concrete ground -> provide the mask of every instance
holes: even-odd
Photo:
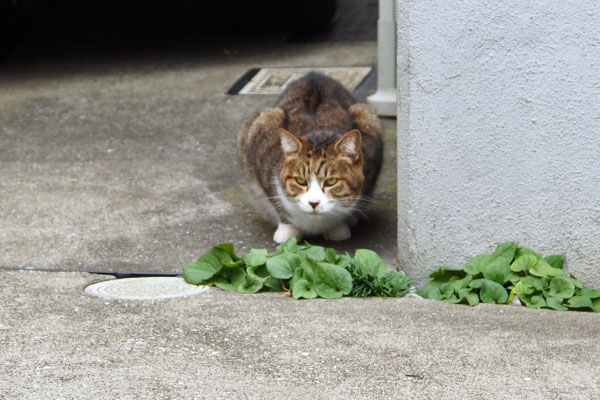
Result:
[[[111,399],[501,399],[600,399],[600,346],[599,315],[589,313],[561,312],[509,306],[479,306],[474,308],[415,298],[385,299],[380,298],[299,301],[276,294],[243,295],[214,289],[188,297],[151,301],[107,300],[83,294],[84,286],[108,277],[83,273],[0,271],[0,349],[0,399],[51,399],[62,398]]]
[[[245,120],[256,110],[274,103],[274,96],[231,96],[224,94],[245,71],[256,66],[365,66],[376,62],[376,43],[372,40],[349,40],[355,33],[334,35],[335,41],[289,42],[276,35],[210,38],[173,43],[151,42],[130,51],[127,43],[90,51],[88,43],[70,42],[67,53],[60,45],[33,40],[26,41],[0,64],[0,399],[91,398],[95,399],[250,398],[386,398],[453,399],[478,398],[600,399],[598,315],[496,306],[467,307],[416,299],[356,299],[296,301],[278,294],[243,295],[215,290],[184,298],[150,301],[106,300],[83,294],[87,284],[113,278],[89,271],[175,273],[215,243],[233,241],[240,252],[253,247],[272,247],[272,226],[259,214],[236,154],[236,134]],[[385,120],[386,159],[370,221],[356,228],[352,240],[334,245],[342,251],[368,247],[380,253],[391,270],[396,267],[396,203],[395,120]]]
[[[232,241],[241,252],[255,246],[273,248],[272,237],[274,227],[258,212],[254,195],[241,168],[236,145],[237,134],[243,124],[255,111],[273,104],[277,96],[225,95],[226,91],[250,68],[258,66],[368,66],[376,64],[376,43],[372,41],[349,42],[293,43],[267,37],[244,41],[233,40],[216,43],[200,43],[196,49],[155,56],[127,55],[111,56],[104,60],[85,54],[65,60],[51,56],[34,62],[17,53],[3,65],[0,77],[0,227],[0,267],[59,269],[86,271],[149,271],[176,272],[215,244]],[[352,240],[338,245],[343,251],[365,246],[380,252],[392,269],[395,265],[396,225],[395,120],[384,120],[386,131],[386,161],[377,192],[371,222],[357,227]]]

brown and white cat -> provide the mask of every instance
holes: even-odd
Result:
[[[273,107],[256,114],[245,126],[239,137],[239,149],[246,170],[259,184],[273,208],[279,223],[273,238],[275,242],[282,243],[294,235],[299,241],[304,234],[310,235],[321,234],[327,240],[345,240],[351,236],[349,226],[355,222],[364,209],[373,192],[381,168],[383,155],[382,128],[376,115],[366,104],[356,102],[350,93],[338,82],[321,74],[311,73],[289,85]]]

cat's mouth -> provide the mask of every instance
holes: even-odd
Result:
[[[324,210],[312,210],[310,211],[305,211],[306,214],[311,218],[321,217],[322,216],[328,214],[328,212]]]

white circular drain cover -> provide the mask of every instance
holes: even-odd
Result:
[[[90,285],[85,288],[85,292],[91,295],[109,299],[144,300],[170,298],[186,296],[204,292],[208,287],[189,284],[181,277],[144,277],[142,278],[130,278],[109,280]]]

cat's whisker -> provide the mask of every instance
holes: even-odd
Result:
[[[352,198],[342,198],[337,200],[341,203],[346,203],[350,204],[350,207],[345,207],[354,210],[360,210],[367,211],[371,209],[370,205],[371,203],[367,201],[362,201],[361,199],[355,200]]]
[[[373,208],[371,204],[372,203],[355,203],[352,207],[353,210],[365,212],[371,211]]]
[[[363,207],[359,206],[353,206],[352,209],[354,211],[365,213],[371,211],[372,209],[372,208],[367,206]]]
[[[346,211],[346,212],[342,214],[349,219],[352,223],[353,224],[354,224],[359,221],[358,220],[357,216],[353,213],[349,212]]]
[[[356,217],[356,212],[360,213],[362,217],[368,219],[368,215],[363,212],[359,210],[356,210],[344,208],[335,208],[332,212],[341,216],[348,217],[352,220],[353,223],[355,223],[359,220]]]
[[[363,219],[368,220],[370,219],[368,214],[365,212],[361,210],[352,210],[354,211],[350,214],[353,215],[357,213],[360,214]]]

